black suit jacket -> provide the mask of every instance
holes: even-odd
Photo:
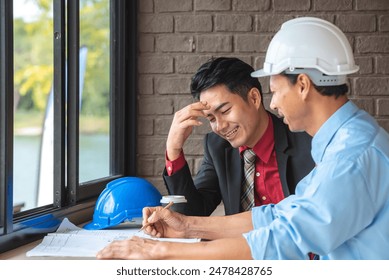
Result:
[[[189,215],[204,216],[210,215],[223,200],[226,215],[240,213],[240,199],[241,185],[243,170],[243,164],[238,148],[234,148],[224,139],[212,132],[207,134],[204,139],[204,157],[200,168],[193,182],[189,168],[187,164],[180,170],[176,172],[170,177],[164,169],[163,178],[168,190],[169,194],[184,195],[188,201],[185,214]],[[273,120],[275,148],[279,173],[284,195],[286,197],[294,193],[297,183],[311,171],[314,165],[310,152],[311,148],[311,137],[304,132],[298,133],[291,132],[282,120],[271,114]]]

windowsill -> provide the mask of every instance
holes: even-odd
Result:
[[[0,254],[0,260],[22,260],[33,259],[26,256],[26,252],[32,249],[36,246],[41,242],[41,240],[37,240],[37,241],[27,244],[12,250],[8,251],[4,253]]]
[[[15,249],[8,251],[4,253],[0,254],[0,260],[68,260],[70,259],[75,260],[80,259],[78,260],[96,259],[94,258],[85,258],[65,257],[27,257],[25,253],[32,249],[39,244],[42,240],[37,240],[37,241],[27,244]]]
[[[38,245],[42,242],[42,239],[40,239],[35,241],[19,247],[15,249],[0,254],[0,260],[79,260],[86,260],[94,259],[96,258],[84,257],[28,257],[27,258],[26,253]]]
[[[15,249],[8,251],[4,253],[0,254],[0,260],[68,260],[70,259],[75,260],[80,259],[78,260],[96,259],[94,258],[85,258],[65,257],[27,257],[25,253],[32,249],[39,244],[42,240],[37,240],[37,241],[27,244]]]

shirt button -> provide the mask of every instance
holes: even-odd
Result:
[[[169,166],[168,169],[170,172],[172,169],[172,167]]]
[[[256,174],[256,177],[258,177],[260,176],[260,172],[256,172],[255,176]]]
[[[262,200],[265,201],[267,199],[266,196],[262,196]]]

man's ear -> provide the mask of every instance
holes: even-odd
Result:
[[[261,94],[258,88],[252,87],[254,88],[251,88],[247,95],[247,100],[252,103],[258,108],[260,107],[262,100]]]
[[[302,99],[302,100],[306,100],[308,97],[308,95],[312,86],[313,86],[313,83],[309,77],[309,76],[303,73],[304,74],[299,74],[298,78],[297,79],[297,85],[299,88],[299,92]]]

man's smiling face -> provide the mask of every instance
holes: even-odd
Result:
[[[227,87],[223,85],[217,85],[202,92],[200,96],[200,101],[205,102],[210,106],[210,109],[204,111],[213,131],[220,136],[230,142],[233,147],[247,146],[252,147],[257,143],[258,139],[259,116],[258,109],[260,105],[260,99],[255,103],[250,96],[249,92],[247,102],[240,96],[229,91]]]

